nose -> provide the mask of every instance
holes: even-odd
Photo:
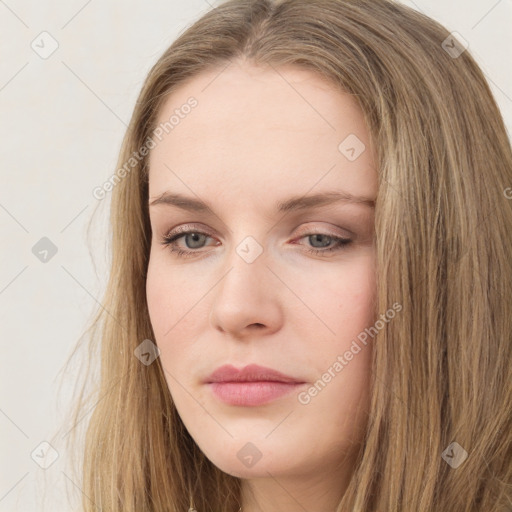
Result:
[[[282,324],[283,314],[281,299],[282,287],[280,282],[267,265],[266,258],[262,255],[250,264],[236,254],[230,261],[230,267],[212,291],[214,296],[210,313],[210,323],[216,329],[237,338],[245,338],[254,335],[257,331],[258,335],[270,334],[278,330]]]

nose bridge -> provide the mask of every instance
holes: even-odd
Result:
[[[229,228],[229,253],[227,256],[227,264],[229,268],[245,269],[250,273],[255,265],[258,269],[263,266],[267,259],[268,245],[268,236],[269,226],[265,223],[258,222],[257,213],[259,211],[258,204],[253,201],[249,201],[244,204],[236,203],[233,209],[239,212],[234,223],[234,227]]]
[[[224,331],[240,331],[252,324],[261,324],[267,327],[275,328],[280,315],[280,308],[273,290],[277,284],[275,276],[267,267],[266,252],[261,244],[253,237],[249,235],[244,237],[238,244],[233,246],[226,261],[227,270],[217,286],[211,312],[211,320],[217,328],[221,328]]]
[[[231,301],[238,301],[242,300],[247,304],[257,301],[261,292],[261,288],[268,288],[267,281],[273,276],[266,265],[267,263],[266,252],[261,244],[253,236],[245,236],[239,243],[232,248],[227,258],[227,266],[228,270],[224,277],[219,284],[218,290],[218,294],[223,295],[223,300]]]

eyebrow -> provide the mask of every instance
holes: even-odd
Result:
[[[344,191],[332,191],[305,196],[295,196],[283,202],[279,202],[274,206],[278,213],[287,213],[292,211],[312,209],[316,207],[324,206],[339,202],[351,204],[358,204],[371,208],[375,208],[375,200],[364,196],[356,196]],[[149,206],[154,206],[163,204],[177,207],[184,210],[200,213],[208,212],[213,210],[209,204],[199,199],[175,193],[165,192],[154,200],[149,202]]]

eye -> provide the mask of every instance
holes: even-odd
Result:
[[[352,240],[340,237],[333,235],[321,233],[307,234],[300,238],[308,238],[309,242],[315,244],[323,239],[321,243],[320,247],[325,247],[334,241],[334,245],[326,249],[308,248],[307,252],[317,255],[321,255],[325,253],[330,253],[342,250],[348,245],[352,242]]]
[[[201,249],[208,238],[212,238],[209,234],[196,230],[188,230],[185,227],[176,229],[173,234],[169,234],[164,236],[161,241],[162,245],[168,246],[171,252],[182,258],[191,257],[199,253],[198,249]],[[326,233],[310,233],[302,236],[296,240],[307,239],[314,246],[307,249],[305,252],[316,255],[322,255],[340,251],[346,248],[353,240]],[[184,238],[185,244],[189,248],[180,248],[177,243],[180,238]]]
[[[211,238],[208,234],[197,230],[188,230],[184,227],[175,229],[174,234],[165,235],[160,242],[165,246],[168,246],[171,252],[176,254],[179,257],[190,257],[195,255],[199,251],[195,250],[184,250],[179,247],[177,243],[179,239],[184,238],[190,249],[200,249],[206,238]]]

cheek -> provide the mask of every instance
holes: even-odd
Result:
[[[164,322],[167,316],[166,312],[171,310],[171,306],[173,299],[168,286],[166,285],[167,279],[163,277],[161,272],[157,271],[157,266],[150,259],[146,283],[146,293],[149,315],[155,336],[159,339],[162,335],[164,328]]]
[[[318,313],[318,316],[330,330],[332,336],[329,336],[329,331],[325,330],[326,335],[341,348],[345,345],[348,340],[356,336],[367,327],[374,323],[376,315],[376,281],[372,255],[353,262],[349,265],[339,267],[336,272],[330,272],[316,281],[315,292],[307,295],[311,309]],[[306,286],[305,281],[302,286]]]
[[[146,294],[150,321],[156,339],[154,340],[161,352],[161,361],[165,369],[174,374],[180,374],[185,371],[183,367],[200,354],[199,348],[195,342],[197,332],[201,325],[199,319],[203,319],[208,317],[207,303],[204,299],[204,280],[191,280],[176,266],[170,266],[158,256],[150,258],[146,283]]]
[[[376,282],[373,268],[363,266],[346,276],[341,285],[342,289],[338,294],[339,298],[337,302],[340,321],[344,321],[347,324],[356,327],[363,328],[374,322],[376,314]]]
[[[196,283],[186,279],[177,267],[166,264],[165,257],[158,254],[150,256],[146,284],[146,294],[149,314],[155,337],[160,341],[170,337],[185,326],[189,318],[195,315],[195,305],[201,296],[201,290]]]
[[[318,380],[300,396],[300,401],[311,416],[328,418],[324,433],[326,442],[334,450],[343,448],[348,439],[356,443],[363,434],[366,424],[370,400],[370,391],[373,339],[368,333],[374,324],[376,316],[375,306],[376,286],[374,270],[370,259],[368,264],[358,264],[342,270],[328,282],[330,286],[311,298],[314,302],[314,307],[331,331],[330,335],[325,336],[322,340],[324,350],[320,352],[317,346],[310,346],[310,362],[318,371]]]
[[[319,352],[316,343],[308,347],[311,355],[310,362],[315,366],[322,381],[330,389],[317,401],[317,406],[327,408],[337,401],[337,397],[342,396],[345,406],[349,409],[361,407],[365,409],[363,402],[366,402],[372,362],[372,345],[373,337],[370,333],[376,319],[376,281],[372,254],[347,266],[323,280],[323,288],[317,287],[318,292],[310,296],[311,308],[318,312],[318,316],[329,329],[322,329],[326,334],[320,340],[325,349]],[[340,419],[346,420],[345,411],[342,406],[339,411],[341,415]],[[354,418],[355,424],[359,421]]]

